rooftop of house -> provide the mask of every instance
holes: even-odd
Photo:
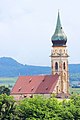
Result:
[[[57,74],[53,75],[45,75],[31,76],[20,76],[16,82],[11,92],[11,95],[16,94],[48,94],[52,93],[55,87],[55,86],[57,83],[59,75]]]

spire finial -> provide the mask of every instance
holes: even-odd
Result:
[[[58,9],[58,16],[61,16],[59,15],[60,13],[60,9]]]
[[[59,27],[61,28],[60,16],[59,10],[58,8],[58,12],[57,23],[56,28]]]
[[[58,8],[58,14],[60,10]]]

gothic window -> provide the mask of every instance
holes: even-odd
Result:
[[[63,64],[63,68],[65,71],[66,66],[65,65],[65,61]]]
[[[56,61],[55,66],[55,70],[58,70],[58,63]]]

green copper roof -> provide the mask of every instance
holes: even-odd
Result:
[[[59,10],[58,12],[57,24],[56,27],[55,32],[52,37],[51,39],[52,41],[61,40],[67,40],[67,37],[63,31],[60,20]]]

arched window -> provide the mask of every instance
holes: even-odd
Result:
[[[55,66],[55,70],[58,70],[58,63],[56,61]]]
[[[63,68],[65,71],[66,66],[65,65],[65,61],[63,64]]]

